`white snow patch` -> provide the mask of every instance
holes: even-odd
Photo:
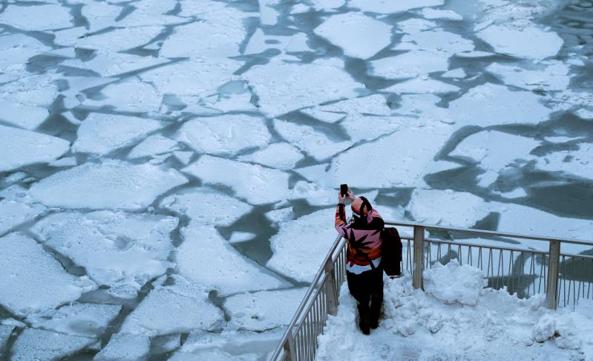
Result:
[[[233,232],[229,240],[229,243],[233,244],[247,242],[252,240],[258,236],[254,233],[248,232]]]
[[[387,14],[399,13],[418,8],[439,6],[444,5],[445,1],[443,0],[400,0],[396,1],[386,0],[373,0],[369,1],[365,0],[350,0],[348,4],[351,7],[359,9],[366,12],[371,12]]]
[[[134,165],[118,161],[107,160],[102,163],[86,163],[80,166],[59,172],[43,179],[31,187],[30,192],[32,196],[48,206],[71,208],[84,208],[99,209],[103,208],[140,209],[147,207],[159,195],[176,186],[186,183],[187,179],[175,170],[164,170],[149,164]]]
[[[112,336],[108,344],[92,359],[95,361],[139,361],[147,359],[150,349],[150,340],[148,336],[144,335],[134,335],[121,333],[117,333]]]
[[[294,146],[288,143],[281,142],[279,143],[274,143],[263,149],[253,153],[245,155],[238,158],[241,161],[258,163],[266,166],[283,170],[289,170],[294,168],[295,164],[300,161],[303,157],[302,153]]]
[[[414,29],[403,36],[393,49],[396,50],[408,50],[423,51],[446,54],[449,56],[461,52],[474,51],[474,45],[473,41],[464,38],[457,34],[438,29]]]
[[[12,355],[11,360],[16,361],[51,361],[58,360],[71,355],[95,342],[96,339],[79,336],[71,335],[36,329],[27,328],[20,334],[12,348]]]
[[[24,316],[28,314],[53,308],[65,303],[74,301],[80,297],[83,292],[93,289],[95,284],[85,279],[75,277],[65,272],[60,263],[43,250],[42,246],[31,238],[21,234],[14,233],[0,238],[0,264],[0,287],[0,303],[8,310],[17,315]]]

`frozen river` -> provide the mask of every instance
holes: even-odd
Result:
[[[337,189],[342,182],[374,201],[385,218],[593,240],[593,1],[572,1],[442,0],[321,0],[299,1],[111,0],[4,1],[0,7],[0,360],[263,360],[276,343],[336,233],[332,225]],[[584,249],[563,249],[567,252],[591,251]]]

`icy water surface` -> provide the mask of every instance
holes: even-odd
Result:
[[[593,2],[587,1],[425,0],[377,1],[360,0],[258,1],[150,0],[128,1],[46,1],[3,1],[0,14],[0,360],[262,360],[275,345],[335,235],[332,222],[338,184],[345,183],[375,201],[385,218],[592,239],[593,219],[593,63]]]

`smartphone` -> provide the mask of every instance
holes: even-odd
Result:
[[[340,187],[340,191],[342,196],[345,197],[348,192],[348,185],[346,184],[341,184]]]

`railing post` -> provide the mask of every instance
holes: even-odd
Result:
[[[417,289],[423,289],[423,279],[424,257],[424,227],[420,226],[414,226],[414,236],[413,275],[413,287]]]
[[[338,299],[337,290],[335,286],[334,267],[331,257],[329,256],[324,268],[326,287],[328,287],[327,302],[327,309],[329,314],[335,316],[337,313]]]
[[[558,293],[559,265],[560,261],[560,242],[556,240],[550,240],[549,243],[549,254],[548,277],[548,282],[546,292],[546,304],[547,308],[552,309],[557,309],[558,299],[557,300]]]
[[[292,334],[289,334],[288,338],[286,340],[283,345],[284,355],[283,361],[292,361],[296,359],[293,356],[293,339]]]

